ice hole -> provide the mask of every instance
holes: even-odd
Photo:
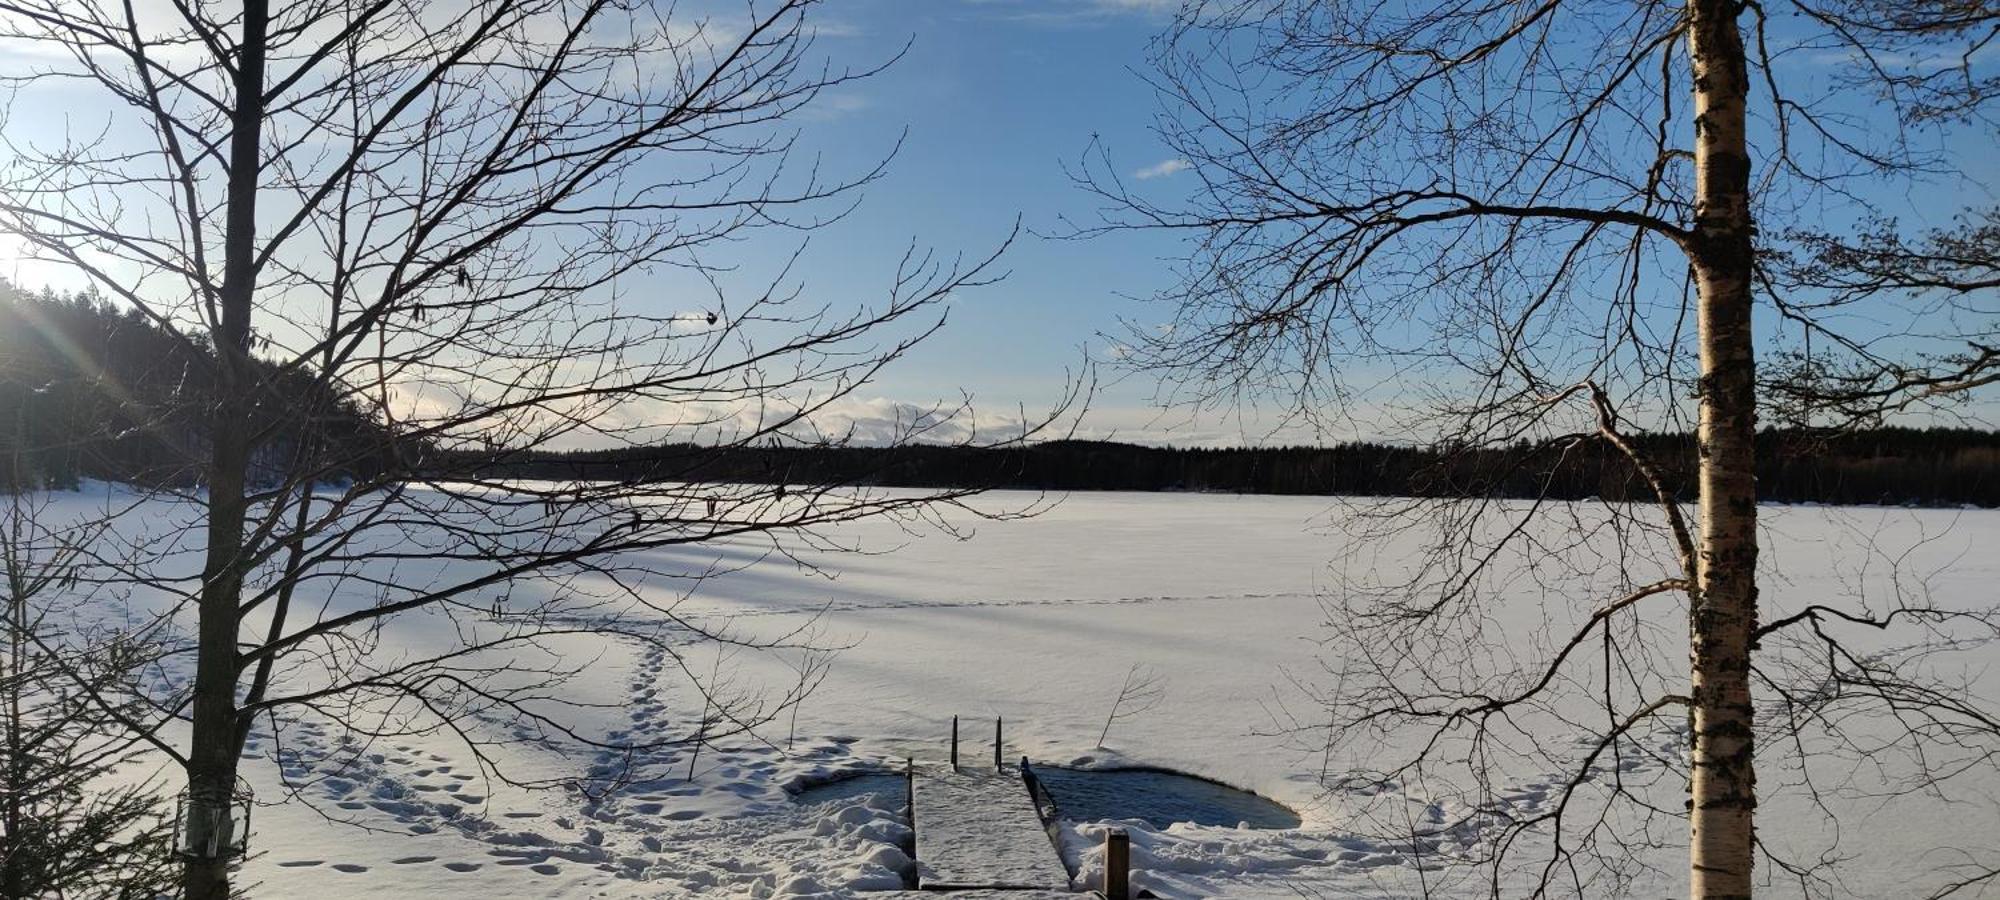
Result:
[[[1034,770],[1054,800],[1061,818],[1081,822],[1139,819],[1160,830],[1181,822],[1211,826],[1234,827],[1240,825],[1261,829],[1296,829],[1302,821],[1293,811],[1265,797],[1210,780],[1176,772],[1153,769],[1074,769],[1036,766]]]
[[[882,808],[901,809],[907,804],[908,788],[906,776],[899,774],[858,774],[805,784],[793,793],[792,798],[795,803],[809,805],[833,801],[868,800],[880,797],[882,801],[871,804]]]

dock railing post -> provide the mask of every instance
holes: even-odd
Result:
[[[996,773],[1004,773],[1002,750],[1003,744],[1003,717],[996,716],[994,747],[994,762]]]
[[[1104,868],[1102,883],[1102,892],[1107,900],[1130,900],[1129,874],[1130,862],[1128,833],[1123,829],[1112,829],[1106,833],[1103,856]]]
[[[953,769],[957,770],[959,757],[958,751],[959,747],[959,717],[955,715],[952,720],[952,726],[950,756],[950,763]]]

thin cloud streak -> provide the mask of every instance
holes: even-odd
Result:
[[[966,0],[971,6],[1001,11],[999,17],[1011,21],[1028,24],[1060,27],[1091,23],[1124,16],[1139,16],[1159,18],[1171,15],[1182,7],[1182,0],[1056,0],[1052,3],[1035,0]]]
[[[1184,158],[1171,158],[1141,169],[1133,173],[1134,178],[1140,180],[1147,180],[1170,176],[1192,168],[1192,164]]]

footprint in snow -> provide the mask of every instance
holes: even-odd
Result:
[[[482,868],[482,864],[478,863],[464,862],[450,862],[443,864],[445,868],[452,871],[461,873],[475,871]]]
[[[548,864],[532,865],[529,870],[545,876],[552,876],[557,874],[561,871],[559,866]]]
[[[357,864],[335,864],[331,868],[344,873],[359,873],[368,871],[369,867]]]
[[[277,866],[289,868],[314,867],[323,864],[324,860],[295,860],[278,862]]]
[[[411,856],[392,860],[392,864],[401,865],[417,864],[435,861],[438,858],[434,856]]]

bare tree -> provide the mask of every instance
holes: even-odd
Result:
[[[221,805],[235,788],[239,755],[257,722],[283,729],[285,710],[316,710],[368,738],[449,728],[479,753],[498,719],[525,733],[621,753],[751,731],[797,699],[817,670],[773,695],[706,696],[700,721],[677,733],[616,740],[574,730],[546,701],[579,666],[563,642],[581,634],[644,644],[698,683],[686,647],[708,640],[806,654],[816,650],[809,633],[759,637],[677,615],[675,601],[712,573],[655,551],[708,542],[778,539],[865,516],[916,518],[967,493],[889,494],[823,484],[690,485],[702,455],[664,459],[651,479],[523,483],[508,466],[541,449],[649,443],[669,434],[704,436],[720,452],[773,439],[839,442],[812,423],[937,327],[948,295],[990,281],[993,257],[947,258],[910,248],[874,306],[816,300],[787,269],[747,296],[730,289],[718,249],[753,232],[809,231],[838,218],[880,168],[834,179],[796,148],[787,120],[825,91],[871,73],[819,62],[805,0],[746,2],[736,18],[695,19],[652,0],[336,0],[170,4],[0,0],[0,32],[34,64],[6,76],[15,100],[0,200],[3,227],[159,326],[186,333],[203,378],[152,415],[159,426],[197,410],[170,508],[200,536],[191,541],[127,520],[119,538],[142,551],[103,555],[87,582],[139,585],[170,597],[161,620],[193,623],[192,684],[161,699],[142,731],[186,769],[191,804]],[[21,127],[23,112],[51,91],[90,92],[108,112],[103,129],[79,136]],[[227,861],[190,857],[184,871],[188,898],[228,896]],[[396,622],[444,621],[459,639],[445,647],[399,644]],[[916,439],[966,410],[948,404],[911,419],[899,439]],[[157,724],[185,717],[192,729],[185,747],[157,736]],[[198,579],[177,580],[171,561],[198,553]],[[1037,426],[1013,422],[996,440],[1019,440]]]
[[[1975,392],[2000,382],[2000,334],[1996,334],[1995,293],[2000,291],[2000,208],[1990,207],[1961,214],[1953,224],[1906,236],[1892,219],[1870,219],[1849,236],[1812,228],[1790,229],[1785,236],[1790,247],[1772,251],[1773,297],[1808,296],[1813,304],[1784,303],[1785,315],[1802,323],[1806,340],[1779,355],[1767,392],[1774,412],[1784,420],[1819,426],[1878,423],[1895,414],[1969,400]],[[1887,300],[1909,308],[1926,321],[1951,321],[1961,347],[1911,354],[1908,348],[1889,347],[1817,325],[1819,317]]]
[[[1104,203],[1105,220],[1077,233],[1136,228],[1184,232],[1190,249],[1180,285],[1162,294],[1167,320],[1134,328],[1129,361],[1165,374],[1169,401],[1206,405],[1275,401],[1300,421],[1344,410],[1444,448],[1523,447],[1497,465],[1529,466],[1589,441],[1614,447],[1657,501],[1657,520],[1615,506],[1590,515],[1566,504],[1481,500],[1481,477],[1438,486],[1468,499],[1361,510],[1366,534],[1423,528],[1425,562],[1406,583],[1352,586],[1332,607],[1337,690],[1314,727],[1332,743],[1357,744],[1416,733],[1415,750],[1358,789],[1426,782],[1456,763],[1476,785],[1523,756],[1557,765],[1558,801],[1531,815],[1508,813],[1476,790],[1457,822],[1425,821],[1421,845],[1467,828],[1486,834],[1496,877],[1531,834],[1547,852],[1535,889],[1595,892],[1635,871],[1628,845],[1664,841],[1653,821],[1684,815],[1618,777],[1620,757],[1640,751],[1686,776],[1690,896],[1747,897],[1760,845],[1774,868],[1817,890],[1824,865],[1783,860],[1752,829],[1759,741],[1797,739],[1800,712],[1835,697],[1896,717],[1916,706],[1940,720],[1899,730],[1898,752],[1993,743],[1992,716],[1973,698],[1917,688],[1924,654],[1993,638],[1993,618],[1912,596],[1890,605],[1818,605],[1759,622],[1756,462],[1759,403],[1781,408],[1790,420],[1845,425],[1949,402],[1993,381],[1991,233],[1979,211],[1905,231],[1882,208],[1884,183],[1941,200],[1981,187],[1977,163],[1937,138],[1980,128],[1993,81],[1985,49],[2000,23],[1989,4],[1699,1],[1608,4],[1543,0],[1395,5],[1281,0],[1195,0],[1156,46],[1161,135],[1198,181],[1181,201],[1126,185],[1101,148],[1077,175]],[[1626,435],[1652,429],[1697,432],[1698,496],[1680,498]],[[1588,587],[1601,602],[1586,610],[1547,608],[1540,633],[1503,635],[1489,600],[1522,590],[1525,576],[1544,597]],[[1511,747],[1513,737],[1584,728],[1580,755]],[[1646,736],[1688,714],[1688,758]],[[1796,364],[1759,379],[1758,341],[1775,341]],[[1593,701],[1602,721],[1577,722],[1564,695]],[[1686,665],[1659,646],[1684,641]]]
[[[1107,715],[1096,746],[1103,748],[1109,732],[1116,722],[1139,715],[1156,708],[1164,698],[1165,692],[1159,672],[1135,663],[1128,671]]]

